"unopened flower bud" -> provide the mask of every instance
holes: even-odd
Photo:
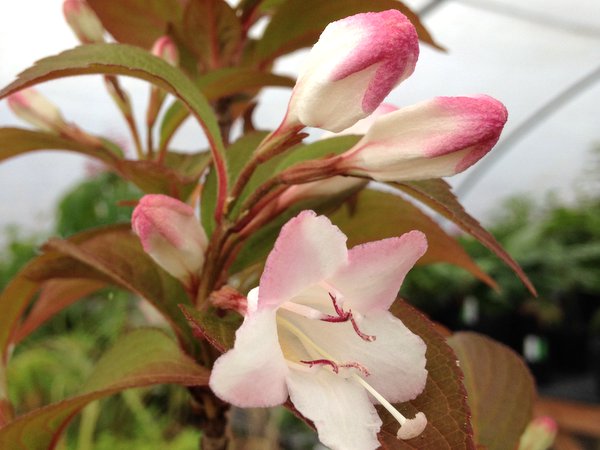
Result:
[[[193,287],[204,262],[207,245],[207,237],[193,210],[189,205],[168,196],[156,194],[142,196],[132,215],[132,229],[139,236],[145,252],[159,265],[172,275],[180,280],[189,288]]]
[[[156,40],[151,50],[152,54],[161,58],[166,61],[173,66],[177,66],[179,62],[179,53],[177,48],[175,44],[172,39],[168,36],[163,36]]]
[[[415,28],[403,14],[396,10],[388,10],[383,12],[358,14],[329,24],[311,50],[305,65],[299,76],[291,98],[285,123],[289,127],[298,123],[337,132],[349,127],[359,120],[372,113],[395,86],[412,74],[419,54],[418,40]]]
[[[28,88],[12,94],[8,98],[8,104],[11,110],[16,116],[42,130],[54,132],[59,132],[65,128],[66,123],[62,115],[57,107],[38,91],[33,88]]]
[[[100,43],[104,42],[104,27],[95,13],[90,7],[85,0],[65,0],[63,4],[63,13],[67,22],[81,43],[85,44]]]
[[[558,429],[556,422],[552,418],[545,416],[534,419],[527,427],[520,440],[518,450],[547,450],[553,445]]]
[[[215,307],[226,310],[232,310],[236,311],[243,316],[247,313],[247,298],[232,287],[226,285],[217,291],[212,292],[209,297],[209,300]]]
[[[379,116],[364,137],[353,147],[338,157],[337,168],[339,173],[369,177],[381,181],[419,180],[447,176],[462,172],[487,154],[498,140],[507,119],[507,111],[503,104],[487,95],[478,97],[441,97]]]

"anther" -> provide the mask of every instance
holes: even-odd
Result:
[[[332,300],[333,306],[337,316],[329,315],[325,315],[320,319],[327,322],[338,323],[350,321],[357,335],[362,339],[368,342],[373,342],[377,337],[373,335],[368,335],[362,332],[359,328],[353,315],[351,310],[345,311],[338,303],[335,295],[329,292],[330,299]]]
[[[327,359],[318,359],[316,360],[302,360],[299,362],[309,365],[311,368],[316,365],[327,365],[331,367],[334,373],[339,373],[339,365],[332,361]],[[345,365],[342,366],[345,367]]]

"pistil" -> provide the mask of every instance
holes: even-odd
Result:
[[[400,424],[400,428],[397,433],[397,439],[407,440],[419,436],[425,428],[427,424],[426,416],[421,412],[417,413],[414,418],[410,419],[406,418],[374,388],[362,378],[356,374],[352,374],[352,378],[368,391],[398,422]]]

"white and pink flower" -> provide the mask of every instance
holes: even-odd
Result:
[[[488,95],[477,97],[439,97],[418,104],[379,115],[375,119],[365,135],[357,144],[338,158],[337,167],[341,173],[368,177],[381,181],[419,180],[453,175],[463,171],[485,156],[497,142],[507,119],[507,111],[503,104]]]
[[[403,14],[396,10],[388,10],[383,12],[357,14],[329,24],[311,50],[305,65],[299,76],[291,97],[283,128],[292,128],[299,123],[336,132],[343,130],[373,112],[395,86],[412,74],[419,54],[418,39],[415,28]]]
[[[197,281],[198,275],[204,264],[206,250],[208,243],[206,234],[194,212],[192,207],[174,198],[158,194],[150,194],[141,198],[132,215],[132,229],[139,237],[145,252],[159,265],[172,275],[180,280],[188,287],[192,287]]]
[[[305,210],[284,226],[267,261],[259,286],[249,293],[247,314],[236,334],[235,347],[216,360],[209,384],[217,396],[239,407],[265,407],[283,404],[289,396],[296,409],[315,424],[321,441],[333,449],[376,449],[379,445],[377,435],[382,423],[373,405],[382,403],[400,423],[398,438],[409,439],[421,433],[427,422],[423,412],[411,420],[403,416],[390,404],[414,399],[424,388],[427,376],[424,342],[388,311],[407,272],[427,249],[423,233],[413,231],[402,236],[360,245],[348,250],[345,235],[325,217]]]

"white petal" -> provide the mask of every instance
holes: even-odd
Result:
[[[234,348],[223,355],[215,362],[211,375],[209,384],[214,393],[220,398],[234,405],[241,407],[264,407],[282,404],[287,398],[287,391],[285,380],[289,370],[284,358],[279,344],[274,310],[264,310],[247,316],[237,332]]]
[[[268,256],[260,282],[258,309],[276,307],[312,285],[333,275],[343,265],[347,264],[346,236],[324,216],[317,216],[313,211],[304,211],[284,225],[276,242],[274,248]]]
[[[411,332],[402,322],[387,311],[379,311],[358,320],[360,332],[377,337],[373,342],[365,341],[358,336],[350,323],[332,323],[304,318],[297,316],[293,323],[330,355],[340,364],[359,363],[369,371],[370,375],[363,378],[391,403],[407,401],[413,399],[421,393],[425,386],[427,376],[425,352],[427,347],[420,337]]]
[[[398,238],[392,238],[371,242],[352,248],[349,252],[349,264],[343,268],[332,278],[327,281],[343,295],[342,299],[345,307],[349,307],[362,314],[366,314],[373,310],[387,310],[396,298],[400,287],[406,274],[420,257],[425,253],[427,246],[425,235],[418,231],[412,231]]]
[[[291,369],[287,379],[291,402],[304,416],[313,421],[317,429],[320,441],[325,445],[334,450],[373,450],[379,447],[377,435],[382,423],[365,390],[356,383],[334,374],[324,367],[306,372]]]

